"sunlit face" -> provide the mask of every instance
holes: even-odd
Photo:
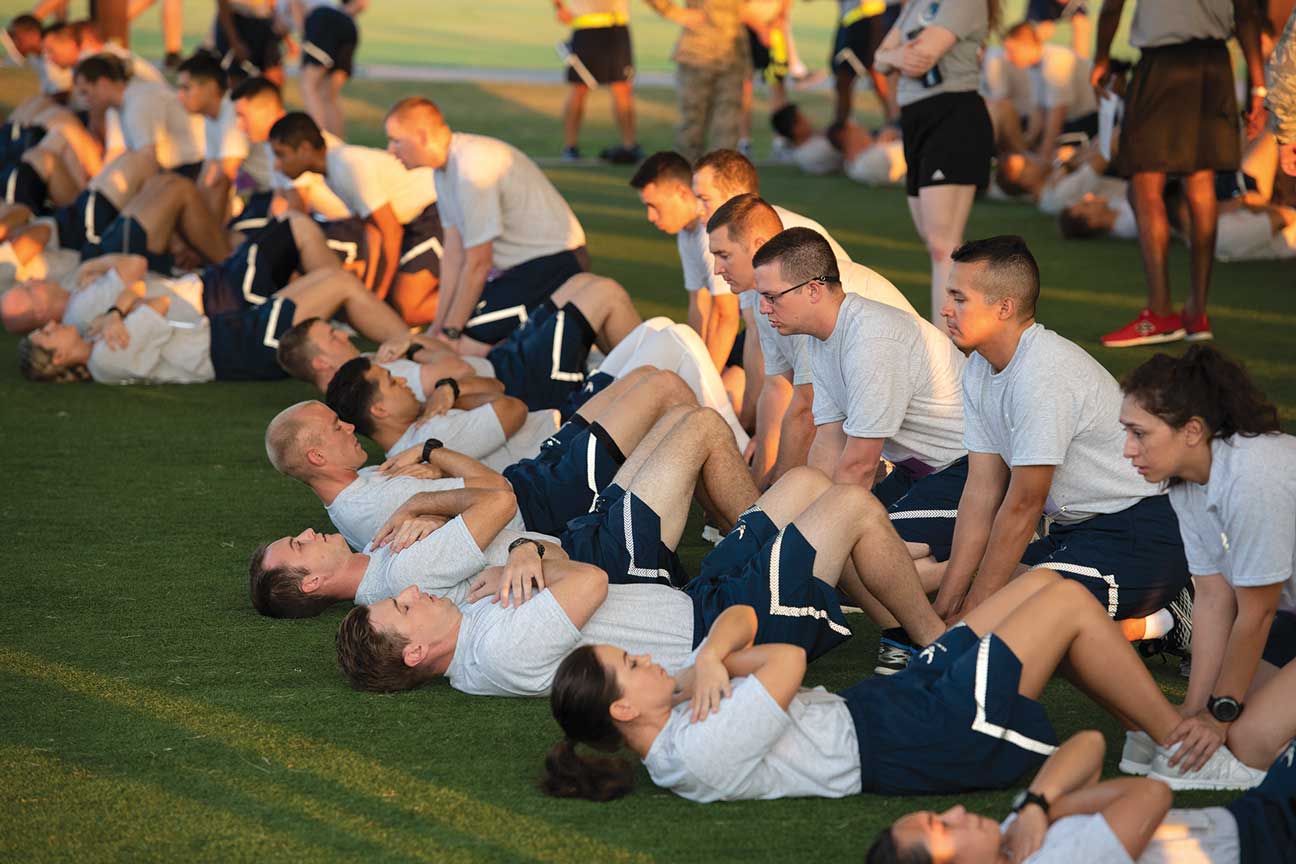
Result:
[[[691,190],[677,182],[665,180],[648,184],[638,192],[640,200],[644,204],[648,221],[661,231],[669,235],[676,235],[698,219],[698,203]]]
[[[896,821],[892,827],[893,837],[899,850],[905,851],[917,845],[927,850],[934,864],[980,864],[997,860],[1002,841],[999,826],[994,820],[968,812],[961,804],[939,814],[927,810],[909,814]]]
[[[1093,226],[1102,226],[1109,223],[1114,216],[1114,211],[1103,197],[1087,192],[1080,201],[1072,205],[1068,209],[1072,214],[1082,217],[1084,221]]]
[[[642,713],[670,705],[675,689],[675,679],[661,666],[653,662],[650,654],[632,655],[622,649],[609,645],[599,645],[594,648],[596,657],[606,673],[614,676],[621,695],[618,701],[626,701]]]
[[[805,285],[791,290],[794,283],[784,279],[779,262],[770,262],[754,269],[754,288],[759,294],[759,310],[767,319],[770,325],[782,335],[793,335],[806,333],[807,320],[811,311]]]
[[[367,461],[367,455],[354,432],[354,425],[341,420],[332,409],[320,402],[310,402],[300,408],[299,418],[303,426],[302,440],[309,454],[313,453],[326,465],[357,469]]]
[[[322,575],[329,573],[345,563],[352,553],[341,534],[322,534],[309,528],[294,536],[281,538],[268,545],[264,560],[264,568],[291,567],[303,569],[309,574]]]
[[[393,155],[408,169],[423,167],[442,168],[447,160],[451,134],[445,125],[421,122],[410,113],[403,117],[391,116],[386,119],[384,127],[388,141],[387,151]]]
[[[177,77],[177,96],[185,110],[195,114],[204,114],[214,117],[219,107],[221,96],[221,90],[214,81],[195,79],[182,70]]]
[[[313,152],[305,142],[295,148],[279,141],[270,141],[271,148],[274,154],[276,169],[291,179],[295,179],[307,171],[311,170],[310,157]]]
[[[54,321],[50,321],[30,336],[32,343],[38,347],[51,352],[55,365],[64,366],[68,364],[70,358],[82,352],[86,344],[74,326]]]
[[[396,597],[371,604],[369,608],[371,626],[378,632],[389,632],[404,638],[412,646],[432,646],[449,638],[462,615],[455,603],[444,597],[434,597],[421,591],[415,586],[409,586]]]
[[[388,415],[399,418],[416,416],[421,407],[418,399],[404,379],[393,375],[384,366],[372,365],[365,375],[365,379],[378,386],[378,396],[373,400],[372,407],[380,406],[386,410]]]
[[[36,280],[17,285],[0,296],[0,319],[7,330],[14,333],[28,333],[61,316],[67,300],[67,292],[57,283],[44,280]]]
[[[1003,44],[1005,55],[1009,61],[1018,68],[1023,69],[1029,68],[1040,62],[1042,55],[1042,45],[1029,38],[1010,38],[1005,40]]]
[[[270,129],[284,114],[282,107],[271,98],[248,99],[235,100],[234,105],[238,128],[246,134],[250,142],[260,144],[268,141]]]
[[[307,332],[307,340],[330,369],[336,369],[360,354],[359,349],[352,344],[350,335],[344,330],[323,321],[315,321]]]
[[[941,309],[941,315],[945,318],[951,339],[962,350],[974,350],[997,332],[1002,326],[998,303],[990,303],[979,287],[978,279],[986,266],[985,262],[967,263],[955,262],[948,277],[944,304]]]
[[[737,194],[722,188],[713,169],[708,166],[704,166],[693,174],[692,187],[694,195],[697,199],[701,216],[704,222],[710,219],[716,210]]]
[[[752,264],[753,252],[747,242],[740,242],[734,239],[728,226],[724,226],[709,234],[710,250],[715,260],[715,273],[723,278],[734,292],[739,293],[755,289],[755,276]]]
[[[1123,454],[1149,483],[1159,484],[1174,476],[1178,476],[1189,452],[1188,427],[1176,430],[1163,420],[1145,409],[1133,395],[1126,395],[1122,403],[1120,421],[1126,432]]]
[[[92,111],[99,112],[111,107],[120,107],[121,98],[125,86],[120,82],[114,82],[109,77],[104,77],[92,82],[82,76],[76,76],[74,80],[74,91],[80,103]]]

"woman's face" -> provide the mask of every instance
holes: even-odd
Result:
[[[67,358],[75,353],[84,343],[75,327],[69,324],[63,324],[54,321],[50,321],[37,331],[31,334],[32,343],[38,347],[48,351],[53,355],[53,362],[60,367],[67,365]]]
[[[907,850],[916,845],[927,849],[933,864],[992,864],[997,860],[1001,844],[1000,827],[994,820],[969,812],[960,804],[940,814],[930,811],[912,813],[896,821],[892,827],[894,841],[900,850]]]
[[[1120,416],[1120,421],[1126,432],[1123,454],[1149,483],[1159,484],[1171,477],[1178,476],[1190,450],[1191,436],[1189,426],[1176,430],[1160,418],[1146,410],[1133,395],[1126,395],[1123,401]]]
[[[621,693],[617,703],[625,703],[640,714],[670,706],[675,689],[675,680],[659,665],[654,663],[649,655],[632,655],[621,649],[607,644],[595,647],[595,654],[606,673],[613,676]]]

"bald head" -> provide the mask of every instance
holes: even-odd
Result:
[[[68,292],[56,282],[44,280],[19,283],[0,295],[0,321],[9,333],[25,334],[38,329],[51,320],[60,320],[67,305]]]
[[[313,399],[296,404],[282,411],[274,417],[268,426],[265,435],[267,457],[274,468],[282,474],[306,482],[312,467],[306,456],[306,451],[318,441],[320,424],[331,416],[331,411],[323,404]]]
[[[392,106],[384,120],[384,127],[388,141],[388,150],[399,159],[406,168],[430,167],[435,170],[443,168],[447,160],[452,132],[437,105],[429,99],[419,96],[411,96],[400,100]]]

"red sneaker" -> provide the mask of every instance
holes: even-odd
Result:
[[[1120,329],[1102,336],[1101,341],[1104,346],[1112,348],[1128,347],[1163,343],[1180,340],[1185,336],[1184,323],[1180,314],[1157,316],[1145,307],[1133,321]]]
[[[1213,339],[1213,334],[1208,316],[1204,313],[1192,318],[1186,316],[1182,317],[1182,325],[1185,331],[1184,340],[1189,342],[1202,341],[1208,341]]]

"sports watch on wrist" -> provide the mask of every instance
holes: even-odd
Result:
[[[1029,789],[1024,789],[1018,794],[1014,800],[1012,808],[1012,813],[1018,813],[1031,804],[1037,805],[1042,811],[1047,818],[1049,811],[1049,802],[1045,796],[1031,792]]]
[[[523,545],[530,544],[535,545],[539,557],[543,559],[545,551],[545,546],[541,542],[529,537],[519,537],[510,543],[506,550],[510,554],[517,548]]]
[[[406,360],[413,361],[418,352],[422,349],[422,345],[413,342],[407,349],[403,356]]]
[[[441,330],[447,339],[454,340],[461,338],[462,334],[462,328],[452,327],[445,327]]]
[[[419,461],[424,464],[428,463],[431,453],[435,450],[444,447],[443,442],[435,438],[430,438],[425,440],[423,447],[421,456]]]
[[[1243,703],[1229,696],[1220,697],[1210,696],[1207,702],[1207,708],[1212,717],[1222,723],[1231,723],[1239,717],[1244,707]]]
[[[449,385],[452,389],[454,401],[457,401],[460,396],[460,388],[458,382],[453,377],[445,377],[435,382],[434,386],[434,390],[444,385]]]

